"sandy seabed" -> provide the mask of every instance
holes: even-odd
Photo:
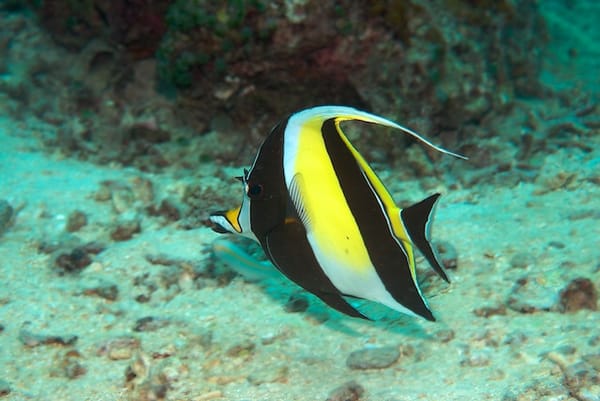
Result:
[[[449,285],[420,269],[426,293],[438,321],[431,323],[373,307],[380,318],[375,322],[351,319],[331,310],[284,279],[251,284],[238,276],[228,283],[205,277],[207,266],[214,266],[209,244],[218,236],[207,228],[186,230],[143,211],[144,183],[150,183],[156,198],[179,197],[187,178],[170,173],[148,174],[129,168],[94,165],[43,151],[38,141],[47,125],[0,116],[0,197],[4,206],[0,243],[0,400],[184,400],[281,401],[340,400],[383,401],[424,400],[600,400],[600,314],[593,293],[600,288],[600,140],[597,127],[586,138],[574,138],[583,146],[565,146],[543,156],[543,163],[530,180],[510,185],[445,186],[441,180],[437,189],[442,193],[433,230],[433,241],[452,245],[458,267],[448,271],[452,281]],[[586,37],[573,25],[564,23],[563,10],[546,9],[550,26],[574,33],[556,46],[579,45]],[[389,184],[394,197],[418,201],[428,195],[416,181]],[[369,370],[349,364],[349,356],[362,349],[365,365],[380,347],[394,351]],[[234,169],[207,165],[202,180],[207,187],[224,188],[212,170],[222,169],[220,176],[234,176],[242,167]],[[597,83],[597,50],[581,53],[580,67]],[[307,311],[292,313],[286,306],[290,297],[309,299]],[[518,149],[499,138],[496,145],[509,155]],[[129,234],[126,222],[140,223]],[[384,172],[386,184],[394,172]],[[75,229],[77,218],[87,223]],[[124,228],[114,237],[115,227]]]
[[[98,193],[104,181],[128,183],[150,180],[156,193],[177,193],[179,179],[166,175],[148,175],[132,169],[101,167],[43,153],[36,144],[36,126],[3,118],[0,122],[0,197],[15,208],[15,215],[0,239],[0,325],[0,375],[7,392],[2,399],[21,400],[82,400],[159,399],[164,393],[168,400],[325,400],[336,388],[348,382],[364,391],[359,400],[526,400],[599,400],[598,372],[600,312],[586,309],[571,313],[561,313],[560,294],[573,279],[585,277],[598,288],[600,281],[600,210],[600,145],[598,136],[591,137],[591,152],[566,148],[548,156],[537,180],[509,188],[486,186],[445,190],[435,216],[434,239],[452,244],[458,256],[458,269],[450,270],[451,286],[427,275],[426,291],[439,322],[431,323],[386,311],[377,323],[348,318],[326,308],[315,298],[309,297],[310,308],[302,313],[287,313],[283,305],[300,290],[285,281],[249,283],[238,277],[223,287],[210,280],[200,287],[189,272],[213,262],[207,248],[216,235],[207,228],[185,230],[142,216],[141,231],[127,241],[111,241],[107,234],[119,216],[115,211],[115,199],[101,201]],[[388,367],[376,369],[351,369],[346,362],[352,351],[390,346],[399,350],[399,357]],[[57,268],[57,255],[96,241],[104,247],[80,273],[66,273]],[[76,210],[84,213],[88,223],[75,233],[65,232],[69,216]],[[419,199],[424,196],[416,183],[401,183]]]

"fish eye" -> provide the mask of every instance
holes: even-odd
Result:
[[[247,187],[247,193],[248,197],[252,199],[256,199],[260,197],[262,195],[263,191],[263,186],[260,184],[252,184]]]

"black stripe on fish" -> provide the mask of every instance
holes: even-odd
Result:
[[[262,188],[261,196],[254,199],[250,198],[251,222],[252,230],[270,260],[284,275],[306,290],[314,294],[331,307],[350,316],[368,319],[343,299],[340,293],[327,276],[318,262],[306,235],[306,229],[301,223],[285,182],[283,164],[283,143],[287,120],[285,120],[272,130],[261,146],[250,171],[246,175],[249,190],[258,185]]]
[[[392,234],[390,224],[386,217],[386,212],[363,172],[358,162],[342,138],[343,133],[339,132],[336,125],[335,119],[329,119],[322,124],[322,133],[326,148],[347,203],[355,219],[371,261],[386,289],[397,302],[419,315],[431,321],[436,320],[422,298],[411,275],[408,257],[401,244]]]

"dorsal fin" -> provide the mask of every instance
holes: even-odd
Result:
[[[303,110],[291,116],[289,123],[294,124],[296,120],[301,123],[309,120],[325,121],[332,118],[338,124],[343,121],[361,121],[375,124],[396,129],[416,139],[429,147],[446,154],[463,159],[468,159],[465,156],[448,150],[436,145],[418,133],[391,120],[363,111],[350,107],[344,106],[329,105],[325,106],[319,106]]]
[[[447,282],[450,282],[440,263],[437,258],[429,240],[429,228],[432,218],[432,212],[436,202],[441,194],[437,193],[407,208],[401,210],[400,215],[404,226],[410,238],[413,243],[425,257],[435,272]]]

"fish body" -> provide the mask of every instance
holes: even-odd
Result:
[[[435,320],[417,282],[414,249],[418,248],[441,278],[448,280],[429,241],[429,229],[433,208],[440,194],[435,194],[405,209],[398,208],[382,182],[339,127],[342,121],[356,120],[395,128],[444,153],[462,157],[434,145],[416,133],[385,118],[344,106],[319,106],[295,113],[279,123],[266,138],[259,149],[252,165],[241,178],[244,188],[242,204],[237,209],[211,214],[214,231],[241,234],[258,241],[273,264],[287,277],[337,310],[353,317],[367,318],[343,297],[353,297],[378,302],[400,312]]]

